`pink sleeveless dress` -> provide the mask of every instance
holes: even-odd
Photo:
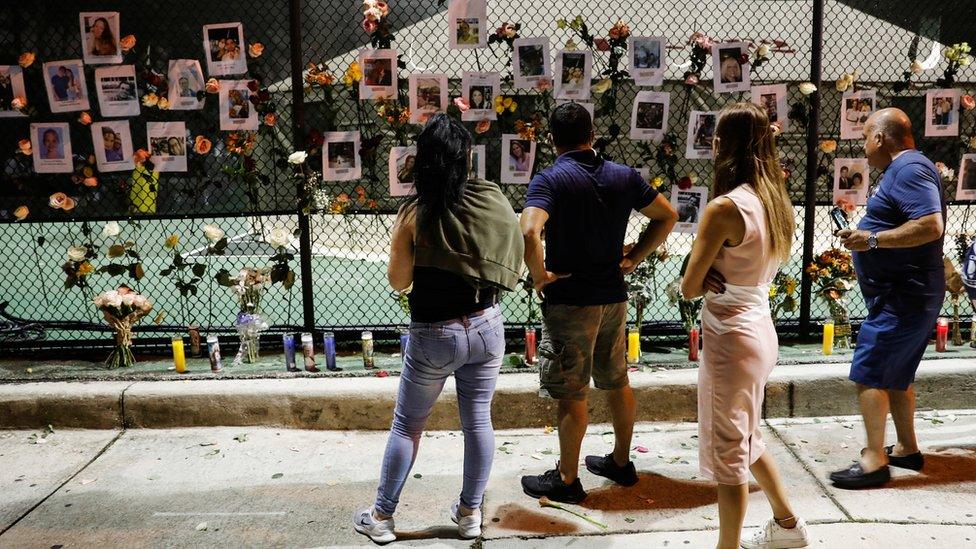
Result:
[[[726,292],[722,294],[707,293],[702,311],[703,351],[699,372],[698,395],[700,466],[702,475],[721,484],[737,485],[748,482],[748,469],[766,450],[759,429],[765,384],[778,356],[778,338],[769,312],[768,291],[780,262],[773,256],[767,231],[764,206],[750,185],[744,184],[723,196],[734,202],[742,216],[745,226],[744,240],[736,247],[723,247],[712,266],[726,277]]]

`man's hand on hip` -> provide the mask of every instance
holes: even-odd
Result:
[[[533,280],[535,289],[540,295],[544,295],[543,289],[550,284],[560,279],[569,277],[571,274],[561,274],[545,271],[545,275],[538,280]]]
[[[871,232],[859,230],[844,229],[836,232],[835,235],[840,238],[843,246],[852,251],[866,251],[870,249],[868,241]]]

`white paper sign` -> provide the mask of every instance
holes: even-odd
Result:
[[[870,173],[867,158],[835,158],[834,163],[833,204],[838,206],[843,201],[855,205],[865,205],[867,201],[868,190],[870,186]]]
[[[658,140],[662,139],[667,128],[670,96],[665,92],[639,91],[635,97],[631,121],[630,138],[638,140]]]
[[[98,67],[95,71],[96,91],[102,116],[107,117],[121,117],[138,116],[140,112],[139,94],[136,83],[135,67],[131,65],[117,65],[117,66]]]
[[[462,72],[461,89],[462,97],[469,102],[469,109],[461,114],[462,121],[496,120],[497,116],[494,107],[494,99],[500,95],[500,74],[496,72],[481,73],[477,72]]]
[[[450,0],[448,11],[449,40],[451,49],[470,49],[483,48],[487,46],[487,9],[486,0]]]
[[[30,136],[33,154],[34,168],[35,173],[73,173],[72,150],[68,123],[31,123],[30,128]]]
[[[531,180],[535,151],[535,141],[527,140],[516,134],[503,134],[502,139],[501,170],[501,183],[528,184]]]
[[[117,120],[92,123],[91,130],[94,150],[98,169],[102,172],[112,172],[134,170],[134,163],[132,158],[133,147],[128,120]]]
[[[364,75],[360,81],[360,99],[375,99],[381,97],[390,97],[395,98],[397,94],[397,67],[396,50],[390,49],[380,49],[376,50],[364,49],[359,53],[359,62]]]
[[[708,197],[708,187],[693,186],[687,189],[673,188],[670,202],[678,214],[678,222],[674,225],[673,232],[688,234],[696,234],[701,216],[704,212]]]
[[[243,74],[247,72],[246,47],[241,23],[227,23],[203,25],[203,46],[208,69],[209,76],[226,76]]]
[[[713,140],[717,123],[718,112],[712,111],[690,111],[689,120],[687,131],[686,148],[686,158],[691,159],[711,159],[713,156]]]
[[[396,146],[391,148],[389,159],[389,173],[390,195],[394,197],[414,195],[416,150],[416,146]]]
[[[748,58],[749,53],[748,44],[741,42],[727,42],[713,45],[713,80],[715,93],[727,93],[748,91],[750,87],[750,63],[741,61]]]
[[[423,124],[434,114],[438,112],[443,112],[446,108],[448,97],[448,80],[445,74],[422,74],[411,74],[408,79],[410,118],[410,123]]]
[[[187,133],[185,123],[181,121],[171,122],[147,122],[147,138],[151,155],[151,160],[157,172],[185,172],[187,168]]]
[[[84,12],[79,14],[80,30],[84,62],[90,64],[110,64],[121,63],[123,59],[120,44],[120,20],[118,12]]]
[[[88,110],[90,107],[83,63],[79,58],[73,60],[55,61],[44,63],[42,69],[50,108],[53,113],[59,113]]]
[[[775,84],[773,85],[752,86],[751,91],[751,101],[765,110],[771,124],[778,124],[782,132],[786,132],[789,128],[788,107],[788,93],[786,84]]]
[[[957,136],[959,132],[960,89],[933,89],[926,92],[925,98],[926,104],[926,114],[925,137]]]
[[[543,79],[551,78],[549,42],[548,38],[521,38],[514,41],[513,59],[512,63],[514,76],[514,87],[519,88],[533,88]]]
[[[631,37],[630,59],[631,75],[638,86],[662,86],[666,67],[666,54],[667,40],[662,37]]]
[[[588,50],[560,50],[557,54],[555,69],[555,97],[559,99],[588,99],[590,95],[590,84],[592,77],[592,53]]]
[[[969,153],[962,156],[958,179],[958,184],[956,196],[956,200],[976,200],[976,154]]]
[[[359,131],[350,131],[348,132],[325,132],[322,154],[323,162],[323,179],[327,181],[349,181],[361,178],[360,145],[361,140]]]
[[[481,145],[473,145],[471,151],[471,156],[469,170],[469,179],[486,179],[486,145]]]
[[[17,65],[0,65],[0,118],[7,117],[22,117],[27,116],[12,107],[13,100],[17,98],[22,98],[26,99],[26,91],[23,72],[22,68]]]
[[[225,131],[242,130],[259,130],[259,120],[256,109],[250,100],[251,91],[248,87],[248,80],[224,80],[220,82],[219,101],[220,129]]]
[[[876,108],[876,95],[874,90],[864,90],[866,91],[854,92],[848,91],[843,94],[841,102],[841,139],[863,139],[863,127],[867,120]]]
[[[202,70],[198,61],[191,59],[173,59],[169,61],[168,76],[168,99],[171,110],[193,110],[202,109],[205,102],[198,99],[198,94],[206,89]]]

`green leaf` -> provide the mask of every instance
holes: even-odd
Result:
[[[186,265],[183,257],[181,252],[176,251],[178,252],[174,252],[173,265],[178,268]]]
[[[97,269],[97,273],[106,273],[112,276],[118,276],[124,274],[128,270],[128,266],[114,263],[110,263]]]
[[[126,255],[131,258],[138,260],[141,259],[139,253],[132,249],[127,249],[126,251]]]
[[[138,281],[142,279],[144,275],[144,271],[143,266],[139,263],[134,263],[129,265],[129,271],[130,277]]]
[[[195,263],[191,270],[194,276],[198,277],[202,277],[205,273],[206,269],[206,265],[202,263]]]
[[[107,254],[109,258],[115,258],[120,257],[125,254],[125,249],[122,245],[117,244],[110,246]]]
[[[173,269],[171,268],[166,268],[160,272],[160,275],[165,277],[170,275],[172,273]]]
[[[230,279],[230,273],[225,269],[221,269],[214,275],[214,280],[220,285],[225,287],[229,287],[234,286]]]
[[[289,269],[284,281],[283,280],[283,285],[284,289],[289,290],[293,287],[296,280],[296,275],[293,269]]]

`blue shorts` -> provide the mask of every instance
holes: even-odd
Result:
[[[920,296],[907,296],[891,293],[867,300],[869,312],[859,331],[849,379],[859,384],[880,389],[907,390],[914,381],[917,369],[933,332],[943,304],[944,295]]]

